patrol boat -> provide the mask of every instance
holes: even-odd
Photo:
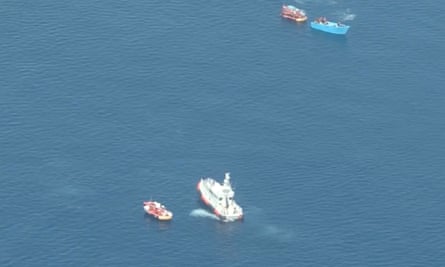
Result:
[[[230,222],[239,220],[243,219],[243,211],[241,207],[235,202],[234,197],[234,192],[231,185],[230,180],[230,173],[226,172],[223,184],[218,183],[215,179],[209,177],[201,178],[197,185],[197,190],[200,194],[200,197],[203,202],[212,209],[215,214],[224,222]]]

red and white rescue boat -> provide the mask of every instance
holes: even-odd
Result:
[[[158,202],[154,201],[144,201],[143,204],[144,210],[145,210],[147,214],[151,215],[157,219],[161,221],[168,221],[172,219],[173,217],[173,213],[166,208],[165,206]]]
[[[281,14],[282,17],[298,22],[304,22],[307,20],[307,16],[305,11],[296,7],[292,5],[282,5]]]

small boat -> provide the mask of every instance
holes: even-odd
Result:
[[[145,210],[147,214],[151,215],[157,219],[161,221],[168,221],[172,219],[173,217],[173,213],[166,208],[165,206],[158,202],[154,201],[144,201],[143,204],[144,210]]]
[[[308,19],[307,18],[305,11],[294,6],[290,5],[282,5],[281,14],[282,17],[285,18],[298,22],[304,22]]]
[[[209,177],[201,178],[197,185],[197,189],[204,204],[211,208],[214,213],[221,221],[226,222],[231,222],[243,219],[243,209],[238,205],[234,199],[235,194],[231,185],[230,180],[230,173],[225,173],[224,181],[222,184],[218,182],[214,179]]]
[[[339,22],[337,23],[329,21],[324,17],[321,17],[316,19],[316,20],[311,22],[311,26],[314,30],[315,29],[330,33],[335,34],[343,35],[346,34],[350,27],[350,26],[343,24]]]

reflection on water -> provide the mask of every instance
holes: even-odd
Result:
[[[147,228],[151,228],[149,229],[152,230],[165,231],[169,229],[171,225],[171,221],[160,221],[155,218],[154,217],[147,214],[144,214],[144,219],[146,223]]]
[[[218,221],[218,222],[214,224],[217,232],[221,235],[224,236],[230,236],[234,235],[237,230],[239,230],[243,222],[243,220],[239,221],[229,222]]]

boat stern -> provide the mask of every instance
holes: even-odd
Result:
[[[214,214],[218,216],[222,222],[232,222],[236,221],[243,220],[244,217],[242,208],[239,205],[235,204],[235,205],[228,208],[224,208],[220,207],[214,209]]]
[[[173,216],[173,213],[171,212],[167,212],[167,213],[160,215],[159,215],[157,219],[161,221],[168,221],[172,220]]]
[[[244,218],[243,214],[238,214],[240,215],[218,215],[220,216],[216,215],[220,218],[221,221],[225,222],[229,222],[242,221]]]

